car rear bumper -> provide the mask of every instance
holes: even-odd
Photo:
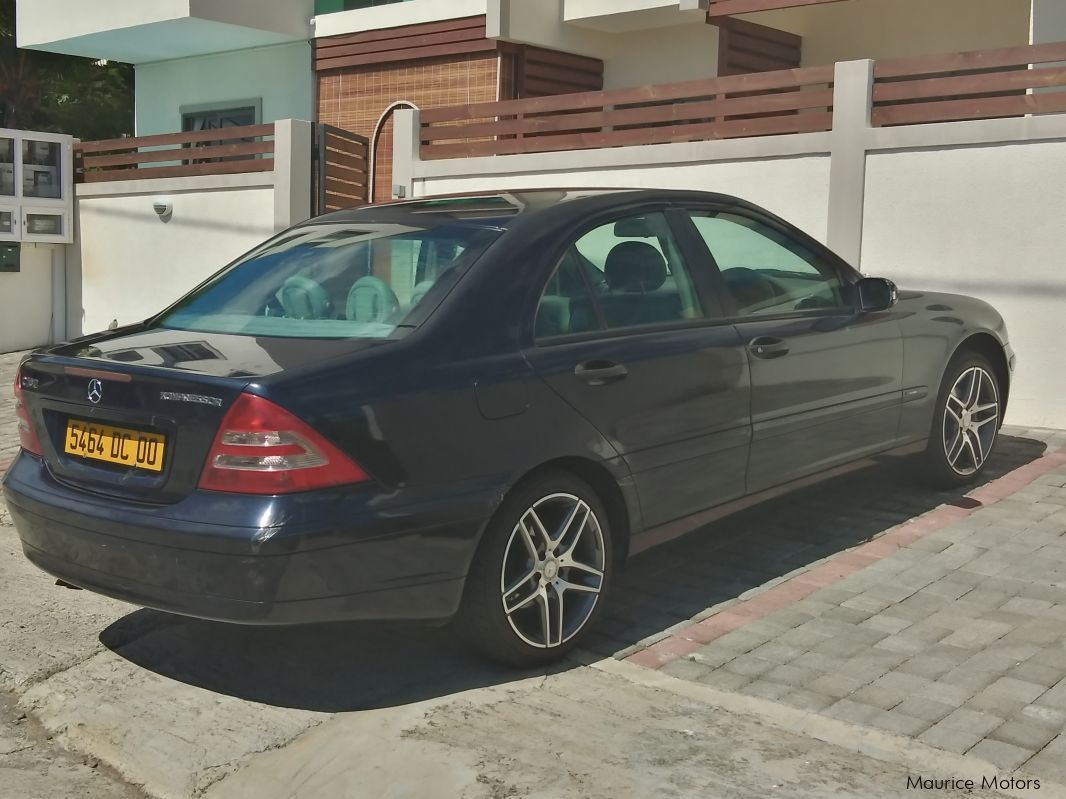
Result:
[[[448,619],[457,611],[465,575],[484,524],[494,507],[500,491],[485,489],[424,498],[406,506],[369,487],[284,497],[251,497],[198,491],[172,506],[149,506],[97,497],[57,482],[40,459],[21,453],[4,479],[4,494],[28,560],[67,583],[142,606],[195,617],[251,624],[296,624],[347,620]]]

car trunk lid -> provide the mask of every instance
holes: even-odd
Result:
[[[289,367],[298,368],[357,349],[361,342],[265,339],[234,335],[200,334],[160,329],[122,331],[52,348],[33,355],[21,368],[23,397],[42,445],[44,459],[57,479],[85,491],[150,503],[174,503],[194,490],[223,417],[238,395],[253,382]]]

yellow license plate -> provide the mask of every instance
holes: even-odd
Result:
[[[149,470],[158,472],[162,470],[165,444],[165,437],[157,434],[68,419],[64,452],[85,458]]]

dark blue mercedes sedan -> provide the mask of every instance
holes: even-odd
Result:
[[[607,601],[612,577],[629,556],[736,508],[885,455],[910,455],[937,485],[961,485],[982,473],[1006,407],[1014,359],[1002,317],[982,301],[953,295],[898,291],[888,280],[863,277],[815,240],[764,210],[733,197],[697,192],[636,190],[539,190],[418,200],[334,213],[285,231],[231,264],[168,309],[145,322],[38,351],[22,363],[15,385],[22,449],[6,476],[3,489],[28,559],[67,583],[155,609],[234,623],[285,624],[357,619],[449,621],[477,650],[517,666],[549,662],[577,645]]]

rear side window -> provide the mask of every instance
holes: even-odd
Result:
[[[602,281],[602,274],[572,246],[567,251],[545,289],[538,306],[535,324],[535,336],[541,338],[588,332],[600,328],[598,312],[594,303],[590,281]]]
[[[413,309],[430,296],[438,283],[456,281],[501,231],[456,223],[412,231],[411,226],[345,223],[314,225],[294,230],[263,245],[178,303],[173,309],[156,321],[160,326],[183,330],[299,338],[384,338],[406,323]]]
[[[538,309],[535,329],[538,337],[583,333],[599,327],[601,317],[607,328],[613,329],[665,324],[701,318],[703,314],[689,272],[664,215],[659,212],[622,218],[594,228],[577,239],[567,250],[542,296]]]

